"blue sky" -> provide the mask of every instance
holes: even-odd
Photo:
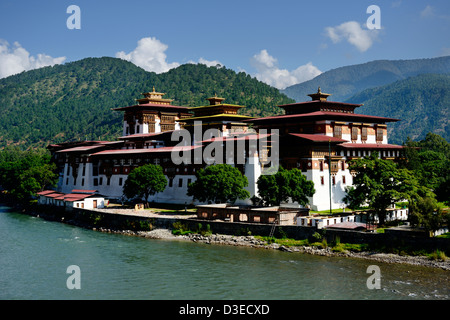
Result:
[[[70,0],[36,1],[0,0],[0,77],[42,66],[79,60],[88,57],[111,56],[129,60],[149,71],[160,73],[184,63],[204,63],[210,65],[218,63],[236,71],[244,71],[271,85],[281,88],[310,79],[322,72],[339,67],[382,59],[402,59],[431,58],[450,54],[450,2],[446,0],[372,0],[312,1],[290,0],[238,0],[219,1],[213,0],[115,1],[93,0]],[[365,12],[371,4],[380,8],[380,29],[369,29],[365,22],[372,15]],[[80,29],[68,29],[66,22],[72,13],[65,12],[70,5],[77,5],[80,9]]]

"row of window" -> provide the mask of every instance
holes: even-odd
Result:
[[[333,136],[338,138],[342,138],[342,126],[338,125],[335,125],[334,128],[333,132]],[[368,137],[368,128],[366,127],[362,127],[361,130],[361,141],[367,141]],[[355,141],[356,140],[358,139],[358,127],[351,127],[351,140]],[[383,128],[376,128],[376,141],[383,141]]]
[[[93,181],[94,186],[104,185],[103,184],[103,177],[98,177],[100,178],[94,178]],[[180,178],[179,178],[177,184],[179,188],[183,187],[184,181],[184,179]],[[169,178],[169,181],[168,186],[173,188],[174,184],[174,178]],[[111,183],[111,179],[110,177],[106,177],[106,184],[108,187]],[[122,177],[120,177],[119,180],[119,186],[122,186],[124,181]],[[187,181],[186,186],[187,186],[193,181],[191,180],[193,179],[189,178],[185,181]],[[81,178],[81,186],[84,186],[85,182],[85,178]],[[66,185],[70,184],[69,183],[69,178],[67,178],[66,181]],[[76,178],[74,181],[74,185],[78,184],[77,183]]]
[[[179,188],[183,187],[183,180],[185,179],[179,178],[178,181],[178,186]],[[169,187],[173,187],[174,184],[173,183],[174,178],[169,178],[168,188]],[[188,186],[192,181],[193,180],[189,178],[188,177],[186,186]]]
[[[334,175],[332,175],[331,179],[332,185],[336,185],[336,176]],[[342,179],[341,180],[343,185],[347,184],[346,183],[346,176],[344,175],[342,175]],[[325,184],[325,180],[324,176],[322,176],[320,177],[321,185],[324,185]]]

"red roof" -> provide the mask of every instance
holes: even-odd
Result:
[[[50,193],[45,195],[45,197],[54,198],[56,198],[60,196],[64,195],[64,193],[56,192],[52,193]]]
[[[366,120],[366,121],[370,120],[378,122],[395,122],[400,120],[398,119],[390,118],[375,116],[365,115],[350,113],[345,113],[325,111],[316,111],[311,113],[299,114],[295,114],[274,116],[254,119],[250,120],[243,120],[246,122],[260,122],[277,120],[292,119],[303,119],[314,118],[327,119],[332,120],[334,117],[340,120],[346,118],[352,120],[360,120],[358,121]]]
[[[159,109],[163,108],[164,109],[177,109],[182,111],[186,111],[187,114],[188,112],[189,107],[177,106],[169,105],[150,103],[146,103],[148,104],[141,104],[124,107],[115,108],[112,110],[117,110],[119,111],[126,110],[134,108],[143,108],[141,107],[148,108],[154,108]]]
[[[330,136],[315,134],[305,134],[289,133],[289,135],[301,138],[315,142],[348,142],[348,140],[346,140],[339,138]]]
[[[45,190],[36,194],[42,195],[46,197],[55,199],[56,200],[61,200],[69,202],[75,201],[79,201],[89,197],[91,197],[95,195],[96,190],[72,190],[72,193],[66,194],[49,190]],[[80,193],[83,192],[85,193]]]
[[[95,146],[90,146],[76,147],[65,149],[57,151],[58,152],[72,152],[83,151],[87,151],[95,149],[104,146],[102,145],[93,145]]]
[[[364,104],[356,104],[340,102],[332,101],[327,101],[329,100],[323,101],[318,100],[314,100],[312,101],[298,102],[290,104],[278,105],[280,106],[277,106],[282,108],[286,106],[304,105],[315,104],[323,104],[338,105],[355,107],[359,107],[363,105]]]
[[[403,149],[403,146],[398,145],[386,144],[374,144],[352,143],[345,143],[338,145],[345,148],[357,148],[376,149]]]
[[[228,136],[217,137],[210,139],[202,141],[200,142],[206,142],[204,143],[211,142],[217,142],[232,141],[253,140],[263,139],[273,135],[273,134],[244,134],[240,135],[236,135]]]
[[[63,200],[66,201],[70,202],[75,201],[79,201],[92,196],[92,194],[66,194]]]
[[[45,191],[37,192],[37,195],[46,195],[54,193],[58,193],[56,191],[52,190],[43,190]]]
[[[167,131],[155,133],[135,134],[123,136],[122,136],[117,139],[125,139],[142,138],[148,138],[155,137],[160,135],[167,134],[174,132],[176,130],[169,130],[171,131]]]

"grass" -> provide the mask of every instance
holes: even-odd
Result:
[[[443,238],[450,239],[450,232],[449,232],[442,234],[438,236],[435,237],[437,238]]]
[[[162,203],[152,203],[150,202],[148,207],[145,207],[144,210],[149,210],[157,213],[174,214],[180,215],[185,214],[185,209],[187,214],[191,215],[196,214],[197,210],[195,206],[191,205],[178,204]],[[120,207],[124,208],[133,209],[135,205],[127,204],[122,205],[118,204],[110,204],[109,207]]]
[[[307,239],[301,240],[290,239],[288,238],[280,239],[272,237],[262,236],[255,236],[257,239],[265,241],[269,244],[274,243],[278,244],[281,246],[291,247],[300,246],[309,246],[319,248],[325,248],[329,247],[332,251],[337,252],[351,251],[356,252],[364,251],[369,249],[368,244],[361,244],[341,243],[340,241],[336,241],[330,244],[327,243],[326,239],[322,239],[322,241],[311,242]]]
[[[352,213],[352,210],[348,209],[347,208],[345,212],[344,209],[340,208],[341,209],[332,209],[331,214],[343,213],[350,214]],[[317,211],[310,211],[311,214],[316,214],[325,215],[330,214],[330,210],[328,208],[327,210]]]
[[[272,237],[255,236],[255,238],[265,241],[269,244],[274,243],[287,247],[306,246],[322,249],[327,248],[334,252],[347,252],[345,251],[356,252],[373,251],[385,253],[392,253],[400,255],[421,256],[426,256],[433,260],[444,260],[448,259],[444,251],[436,250],[432,252],[427,252],[424,250],[416,250],[412,248],[400,245],[385,247],[387,246],[372,246],[368,244],[341,243],[339,238],[338,238],[332,242],[328,243],[325,238],[321,239],[315,239],[311,241],[309,239],[299,240],[286,238],[280,239]]]

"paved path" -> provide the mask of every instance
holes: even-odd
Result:
[[[124,215],[137,216],[155,218],[165,218],[184,219],[195,218],[198,216],[194,213],[190,214],[178,214],[162,212],[155,212],[154,210],[150,209],[143,210],[127,209],[111,207],[111,208],[98,209],[94,209],[94,210],[111,214],[120,214]]]

